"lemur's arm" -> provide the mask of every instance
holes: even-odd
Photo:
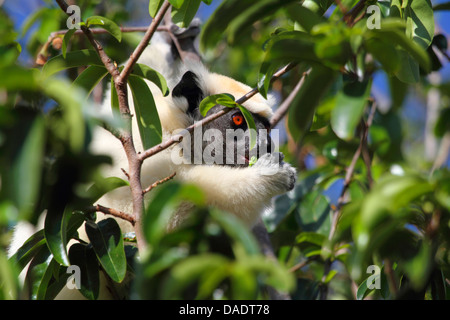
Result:
[[[267,154],[260,158],[253,167],[242,168],[212,165],[186,165],[176,174],[179,180],[197,185],[205,194],[209,203],[223,210],[234,213],[242,218],[249,223],[253,223],[259,215],[262,209],[269,204],[272,197],[290,190],[294,187],[295,179],[295,169],[288,164],[282,161],[282,156],[279,152],[274,154]]]

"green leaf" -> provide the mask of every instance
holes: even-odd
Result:
[[[430,0],[422,0],[420,1],[408,1],[408,3],[404,9],[404,16],[406,19],[407,29],[406,31],[408,36],[413,39],[413,41],[419,45],[424,49],[428,48],[432,41],[434,36],[435,25],[433,9]]]
[[[108,72],[105,67],[103,67],[92,65],[87,68],[74,80],[73,84],[82,88],[87,92],[86,99],[98,83],[105,77]]]
[[[178,26],[182,28],[187,28],[196,14],[202,0],[183,0],[181,7],[174,6],[171,13],[172,21]],[[177,2],[182,2],[180,1],[171,0]]]
[[[402,106],[408,92],[408,86],[405,82],[399,81],[398,77],[389,77],[389,84],[390,92],[392,100],[392,106],[394,109],[398,109]]]
[[[306,32],[310,32],[314,26],[322,22],[322,19],[316,13],[304,6],[299,3],[295,3],[290,5],[286,9],[286,13],[289,17],[300,25]]]
[[[414,84],[420,82],[420,68],[418,62],[411,57],[405,50],[399,50],[400,62],[399,69],[395,74],[398,79],[403,82],[409,84]]]
[[[181,7],[185,1],[186,0],[169,0],[169,2],[173,7],[178,9],[181,8]]]
[[[196,281],[202,282],[207,282],[211,276],[215,275],[214,270],[221,268],[229,263],[228,259],[222,255],[210,253],[204,253],[206,254],[197,255],[189,257],[173,267],[167,280],[165,286],[164,284],[162,295],[163,299],[171,299],[182,298],[181,292]]]
[[[93,203],[99,199],[105,194],[115,189],[126,186],[129,186],[129,182],[124,180],[117,177],[109,177],[107,178],[99,179],[89,188],[87,192],[90,197],[91,197]]]
[[[79,289],[82,294],[88,299],[92,300],[96,300],[99,294],[100,284],[99,270],[96,256],[94,250],[90,247],[84,244],[76,243],[70,247],[69,254],[70,263],[80,268],[80,282],[81,287]]]
[[[199,105],[199,110],[202,116],[205,117],[208,111],[212,108],[217,105],[222,105],[228,107],[233,108],[237,106],[234,96],[233,96],[229,94],[218,94],[214,95],[208,96],[201,101]]]
[[[379,180],[370,193],[365,198],[361,208],[360,221],[354,221],[358,226],[362,232],[370,232],[376,228],[387,216],[397,213],[399,209],[403,208],[409,205],[416,199],[421,196],[433,191],[432,185],[424,179],[413,175],[401,176],[393,176],[389,175]],[[364,245],[368,244],[364,241]]]
[[[3,74],[8,75],[8,77],[0,77],[0,88],[4,88],[8,90],[27,90],[31,91],[38,90],[40,85],[40,72],[36,69],[28,69],[15,65],[0,67],[0,73]]]
[[[150,0],[149,3],[149,13],[152,18],[155,18],[156,15],[159,10],[164,2],[164,0]]]
[[[442,137],[448,132],[450,132],[450,109],[448,106],[447,108],[443,108],[440,112],[439,116],[436,122],[434,130],[434,134],[438,137]]]
[[[357,290],[356,297],[357,300],[363,300],[367,295],[370,292],[367,286],[367,279],[365,279],[360,285]]]
[[[336,78],[337,73],[333,70],[319,65],[315,65],[310,72],[291,105],[288,118],[288,124],[290,132],[295,139],[299,139],[302,133],[306,132],[312,121],[315,110],[321,100],[325,95]]]
[[[266,52],[263,63],[261,65],[258,77],[258,88],[261,94],[266,97],[270,85],[271,79],[276,70],[282,66],[292,62],[308,62],[319,61],[315,52],[315,44],[313,39],[309,34],[298,31],[283,31],[274,35],[266,42],[265,47]]]
[[[296,220],[303,232],[314,232],[325,236],[329,234],[331,223],[331,212],[329,202],[325,196],[318,191],[312,191],[304,196],[298,208],[297,214],[295,216]],[[306,233],[303,237],[310,236],[309,240],[312,240],[312,235]],[[304,238],[301,236],[299,240]]]
[[[69,29],[65,34],[63,38],[62,49],[62,54],[65,59],[66,57],[66,55],[68,44],[72,36],[75,32],[78,29],[74,28],[73,29]]]
[[[315,41],[313,37],[306,33],[298,31],[289,31],[283,32],[277,34],[271,38],[267,45],[266,54],[264,59],[264,63],[272,63],[276,61],[288,62],[301,61],[319,61],[315,51]],[[264,69],[261,73],[265,74]]]
[[[212,210],[211,215],[215,221],[219,223],[223,229],[233,240],[242,245],[246,252],[246,253],[251,255],[259,253],[259,248],[257,243],[255,239],[248,228],[240,221],[238,217],[218,210]]]
[[[199,207],[205,206],[205,198],[202,191],[196,186],[187,184],[181,185],[175,181],[170,181],[154,190],[155,193],[151,200],[146,207],[146,209],[143,221],[143,228],[146,240],[152,247],[157,247],[162,237],[167,233],[167,229],[170,219],[177,208],[182,202],[188,202],[194,204]]]
[[[212,2],[212,0],[202,0],[205,4],[210,5]]]
[[[84,129],[85,121],[82,110],[82,103],[85,103],[79,98],[84,95],[77,88],[72,86],[65,81],[54,78],[48,78],[45,87],[43,87],[43,92],[56,101],[61,105],[63,114],[64,126],[63,130],[67,140],[68,144],[74,153],[79,153],[85,145],[85,137],[86,137]]]
[[[259,0],[249,7],[244,11],[236,15],[234,19],[230,21],[227,34],[228,42],[231,44],[235,43],[239,37],[243,35],[245,30],[252,26],[255,22],[260,20],[268,16],[274,15],[277,10],[295,1],[296,0]]]
[[[335,107],[331,113],[331,127],[338,137],[344,140],[351,140],[354,136],[355,130],[361,119],[371,91],[371,81],[366,81],[362,82],[349,82],[345,84],[341,91],[338,92]]]
[[[44,230],[42,229],[28,238],[25,242],[10,259],[10,260],[15,262],[18,266],[20,272],[29,262],[30,262],[43,246],[45,246],[46,242],[44,235]]]
[[[69,221],[72,215],[72,211],[70,208],[66,208],[63,213],[56,210],[49,209],[47,213],[44,225],[44,234],[46,239],[47,245],[50,251],[53,255],[56,261],[61,264],[65,266],[69,266],[69,259],[67,255],[67,229]]]
[[[3,183],[9,187],[3,190],[13,202],[16,207],[19,211],[19,219],[24,220],[28,220],[38,199],[41,182],[45,142],[45,123],[43,117],[39,116],[33,117],[28,117],[22,114],[23,118],[20,124],[22,133],[18,136],[13,141],[17,142],[17,146],[14,146],[14,156],[11,167],[2,175]]]
[[[422,288],[427,282],[429,275],[433,268],[434,260],[434,256],[432,246],[428,240],[425,239],[421,242],[418,253],[414,257],[407,261],[402,265],[408,278],[411,282],[412,287],[418,290]]]
[[[52,58],[47,61],[42,70],[45,75],[49,76],[60,71],[70,68],[84,66],[94,65],[104,67],[104,65],[100,59],[96,51],[92,50],[83,49],[66,53],[66,57],[59,55]]]
[[[156,85],[160,89],[164,96],[166,96],[169,94],[169,90],[165,79],[160,73],[144,64],[136,63],[136,64],[133,68],[132,74],[146,79],[150,81]]]
[[[12,261],[7,259],[6,254],[2,251],[0,251],[0,300],[14,300],[18,299],[18,294],[20,289],[18,280],[20,271],[18,270],[17,265],[12,262]]]
[[[394,45],[380,38],[372,38],[365,41],[364,45],[368,52],[372,54],[374,58],[380,62],[386,72],[391,75],[397,72],[399,68],[400,63],[400,57]]]
[[[155,196],[147,206],[143,224],[143,228],[147,242],[152,246],[156,246],[160,239],[166,232],[169,220],[179,202],[179,197],[176,197],[180,191],[181,187],[178,183],[167,183],[155,190]]]
[[[46,271],[50,266],[51,262],[54,261],[50,252],[46,246],[42,246],[33,259],[30,264],[25,278],[29,289],[29,299],[35,300],[42,296],[40,296],[41,284],[44,288],[48,283],[50,273]]]
[[[302,243],[306,242],[309,243],[322,247],[322,246],[326,239],[325,235],[314,232],[301,232],[296,238],[296,243]]]
[[[49,285],[52,279],[53,279],[53,275],[56,273],[60,266],[58,262],[53,258],[50,262],[44,273],[40,282],[39,287],[36,293],[36,300],[44,300],[47,298],[48,294]]]
[[[209,48],[215,47],[217,43],[222,39],[229,24],[235,17],[237,13],[238,14],[243,12],[247,9],[255,4],[255,0],[232,0],[228,1],[223,1],[217,8],[210,16],[203,27],[200,36],[200,49],[203,51]]]
[[[249,132],[250,140],[250,150],[254,148],[256,144],[257,132],[256,126],[252,115],[244,106],[237,104],[237,106],[240,110],[244,117],[246,121]]]
[[[90,16],[86,21],[86,25],[88,28],[94,25],[102,28],[106,30],[107,31],[120,42],[121,42],[122,37],[122,33],[119,27],[116,23],[111,20],[101,16]]]
[[[138,77],[131,75],[128,80],[131,91],[133,95],[134,106],[136,114],[136,118],[138,125],[143,148],[148,149],[158,144],[162,141],[162,130],[160,120],[152,94],[145,81]]]
[[[40,19],[45,16],[50,9],[46,7],[43,7],[29,15],[23,23],[21,27],[22,31],[22,36],[25,36],[26,32],[27,33],[31,26],[32,26]]]
[[[125,277],[127,266],[122,235],[119,226],[115,220],[110,218],[98,222],[98,224],[88,221],[87,221],[85,225],[87,235],[91,243],[97,257],[106,273],[116,282],[121,282]]]
[[[390,42],[398,45],[406,51],[425,71],[429,71],[430,67],[430,60],[428,55],[425,49],[415,42],[406,36],[404,32],[399,26],[399,21],[397,20],[387,19],[382,21],[381,28],[377,29],[371,30],[369,34],[373,33],[378,37]],[[403,61],[403,57],[400,57],[400,61]]]

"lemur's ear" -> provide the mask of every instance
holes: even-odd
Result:
[[[172,97],[185,97],[188,102],[188,108],[187,113],[193,113],[198,106],[198,105],[203,98],[203,93],[199,85],[197,80],[197,76],[191,71],[187,71],[183,76],[179,83],[175,87],[172,91]]]

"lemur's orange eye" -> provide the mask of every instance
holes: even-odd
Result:
[[[239,114],[235,114],[237,115],[233,115],[232,119],[233,123],[237,126],[241,126],[243,124],[244,120],[244,119],[243,115]]]

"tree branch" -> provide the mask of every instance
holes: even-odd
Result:
[[[343,21],[350,27],[354,25],[358,16],[366,7],[367,3],[370,0],[360,0],[356,5],[343,16]]]
[[[176,174],[176,172],[174,172],[174,173],[167,177],[163,179],[157,181],[152,184],[141,192],[144,194],[150,192],[151,190],[157,186],[170,180],[173,179]]]
[[[121,73],[121,80],[125,82],[126,81],[134,66],[144,50],[148,45],[150,40],[153,36],[162,20],[166,12],[170,8],[170,3],[167,1],[165,1],[155,18],[153,19],[144,36],[139,44],[135,49],[133,53],[131,54],[129,59],[125,65]]]
[[[170,6],[169,2],[165,1],[158,13],[149,26],[142,40],[131,55],[121,73],[115,63],[108,57],[100,43],[96,41],[91,30],[87,26],[82,26],[81,29],[98,54],[102,62],[112,77],[114,82],[118,97],[120,113],[128,124],[128,128],[121,133],[119,137],[127,157],[129,166],[129,179],[132,196],[133,212],[133,219],[134,219],[137,244],[140,251],[145,250],[147,246],[142,228],[142,221],[144,208],[143,203],[143,194],[141,180],[141,176],[142,160],[137,153],[134,144],[131,132],[131,116],[128,102],[127,79],[133,68],[136,62],[148,44],[153,35],[156,31],[165,13]],[[68,6],[64,0],[56,0],[61,9],[70,16],[67,12]]]
[[[354,155],[350,164],[347,169],[342,190],[335,209],[333,213],[331,226],[330,231],[328,238],[331,241],[335,234],[337,227],[338,222],[341,215],[341,211],[343,206],[345,202],[345,196],[350,185],[353,176],[357,161],[361,155],[364,146],[367,142],[368,131],[373,121],[374,116],[376,109],[376,103],[373,101],[370,111],[367,122],[361,121],[361,132],[360,143]],[[321,281],[324,281],[328,275],[331,269],[332,260],[329,258],[325,261],[324,270],[324,274]],[[320,299],[325,301],[328,291],[328,285],[323,284],[321,288]]]
[[[47,51],[50,44],[57,50],[60,50],[62,41],[61,36],[66,34],[70,30],[66,29],[64,30],[59,30],[51,33],[47,40],[42,47],[40,51],[36,60],[36,64],[41,65],[45,64],[48,55]],[[145,32],[148,28],[148,26],[143,27],[120,27],[121,33],[141,32]],[[109,32],[104,29],[100,28],[89,28],[92,34],[105,34]],[[163,26],[159,26],[156,31],[165,32],[170,32],[169,28]],[[84,34],[84,30],[75,30],[74,35]]]
[[[85,210],[88,213],[97,212],[101,212],[105,214],[111,215],[127,221],[131,223],[134,227],[135,223],[134,217],[124,212],[111,208],[105,207],[101,205],[98,204],[93,206],[89,207]]]
[[[297,84],[280,106],[277,109],[274,113],[270,121],[270,124],[271,128],[274,128],[282,118],[286,115],[291,104],[303,85],[304,82],[307,76],[308,74],[309,76],[309,71],[305,71],[307,72],[304,72],[301,78]]]

